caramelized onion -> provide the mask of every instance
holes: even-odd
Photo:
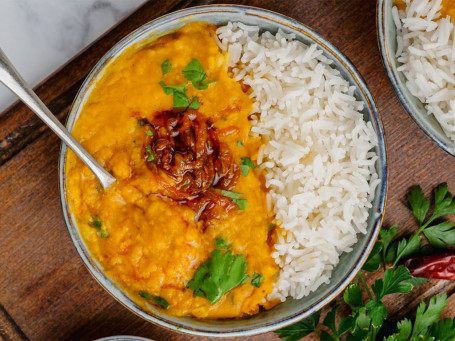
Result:
[[[221,132],[215,128],[212,122],[197,111],[191,110],[185,112],[167,111],[156,113],[152,121],[145,121],[144,148],[144,157],[150,170],[156,174],[164,195],[190,207],[196,212],[196,220],[205,220],[217,218],[236,207],[229,199],[214,191],[214,187],[227,190],[231,189],[236,185],[240,175],[240,171],[228,147],[225,143],[220,142],[219,137],[226,134],[225,130]]]

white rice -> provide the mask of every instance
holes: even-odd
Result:
[[[405,10],[399,11],[396,6],[392,10],[393,19],[397,28],[397,47],[396,56],[400,64],[397,70],[403,72],[407,80],[406,84],[411,94],[415,96],[424,104],[429,115],[433,114],[448,137],[455,141],[455,26],[450,17],[442,18],[440,12],[442,0],[405,0],[406,6]]]
[[[229,54],[233,75],[236,79],[251,87],[251,94],[254,104],[254,114],[252,133],[261,136],[265,142],[260,149],[257,162],[261,164],[269,191],[267,201],[284,231],[280,236],[272,255],[281,269],[278,279],[270,298],[278,298],[283,301],[289,296],[299,299],[315,290],[322,284],[330,281],[331,274],[343,252],[349,252],[357,241],[356,233],[366,233],[367,219],[375,188],[380,182],[374,166],[378,157],[373,149],[377,144],[376,135],[370,123],[365,122],[362,113],[365,104],[354,97],[355,88],[330,66],[331,62],[316,45],[308,46],[294,39],[294,35],[278,32],[275,36],[268,32],[260,35],[257,27],[249,27],[239,23],[230,23],[217,29],[220,48]]]

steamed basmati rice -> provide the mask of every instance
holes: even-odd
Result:
[[[329,283],[332,271],[337,264],[342,253],[351,251],[357,240],[356,233],[366,233],[367,219],[376,187],[380,181],[374,166],[378,157],[373,150],[377,143],[376,135],[370,123],[365,122],[362,113],[365,104],[354,97],[355,88],[330,66],[331,62],[316,45],[307,45],[294,39],[294,35],[279,31],[275,36],[268,31],[260,35],[258,27],[246,26],[240,23],[230,23],[217,29],[219,44],[222,50],[229,53],[233,77],[251,87],[250,94],[254,103],[253,128],[252,133],[261,136],[265,142],[260,150],[257,161],[262,167],[269,192],[267,200],[283,230],[272,255],[281,270],[276,284],[270,298],[278,298],[283,301],[289,296],[300,298],[317,289],[322,283]]]
[[[394,6],[392,10],[393,19],[397,28],[397,47],[396,56],[401,64],[397,70],[403,72],[407,80],[406,84],[411,94],[415,96],[424,104],[428,114],[433,114],[448,137],[455,141],[455,26],[450,17],[442,18],[440,13],[442,0],[405,0],[406,8],[400,11]]]

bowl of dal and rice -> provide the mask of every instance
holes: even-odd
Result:
[[[455,24],[455,2],[448,0],[378,0],[378,34],[380,50],[386,71],[394,89],[400,101],[410,116],[425,133],[431,139],[441,148],[450,154],[455,156]]]
[[[190,8],[166,15],[143,26],[123,39],[99,61],[81,87],[68,117],[67,127],[89,152],[118,179],[110,189],[102,189],[94,176],[72,152],[62,145],[59,174],[63,211],[70,235],[80,256],[96,280],[122,304],[146,320],[177,331],[206,336],[245,336],[274,330],[308,317],[333,299],[348,285],[365,262],[379,232],[385,205],[387,186],[386,146],[379,113],[365,83],[348,59],[326,40],[302,24],[279,14],[252,7],[220,5]]]

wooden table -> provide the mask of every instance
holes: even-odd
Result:
[[[112,335],[129,334],[160,340],[196,340],[205,339],[175,333],[144,321],[116,302],[90,275],[73,246],[66,229],[61,211],[58,188],[57,163],[61,143],[23,104],[16,104],[0,116],[0,337],[4,340],[55,340],[59,339],[86,340]],[[386,76],[379,54],[376,33],[376,4],[374,0],[247,0],[231,2],[261,7],[285,14],[309,26],[329,40],[351,59],[365,79],[381,112],[388,143],[389,169],[389,196],[384,225],[400,224],[400,234],[408,234],[415,226],[411,216],[403,204],[409,186],[419,183],[426,192],[441,182],[448,181],[450,190],[455,191],[455,158],[446,154],[430,141],[409,118],[399,103]],[[102,55],[126,34],[147,22],[166,13],[186,7],[218,2],[207,0],[159,0],[148,2],[111,31],[37,87],[37,93],[57,116],[63,121],[84,78]],[[450,297],[449,307],[444,311],[443,316],[455,316],[455,282],[433,281],[409,295],[391,298],[387,302],[391,319],[395,320],[413,312],[420,300],[440,292],[447,292]],[[249,338],[249,340],[277,340],[274,332]],[[375,281],[377,274],[368,280]]]

